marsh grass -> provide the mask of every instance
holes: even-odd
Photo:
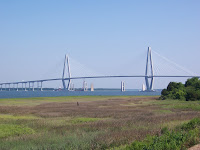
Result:
[[[191,103],[187,102],[189,103],[178,104],[180,105],[176,104],[178,105],[165,106],[165,108],[182,109],[180,110],[189,110],[200,111],[200,104],[198,103]]]
[[[32,134],[36,132],[32,129],[24,126],[15,125],[11,124],[0,124],[0,138],[4,138],[6,137],[18,135],[19,137],[19,135],[28,134]]]
[[[85,118],[81,117],[83,118],[75,118],[70,121],[70,123],[75,124],[85,123],[99,121],[97,120],[101,120],[101,118],[89,118],[83,117]]]
[[[181,125],[189,122],[191,120],[173,120],[175,121],[170,121],[162,124],[161,128],[168,127],[166,128],[172,129],[176,127],[176,126],[180,126]]]
[[[141,102],[138,104],[133,104],[136,105],[140,106],[143,105],[152,105],[150,106],[155,105],[160,106],[160,107],[168,109],[173,109],[188,110],[200,111],[200,102],[198,101],[188,101],[172,100],[151,100],[149,101],[145,101]]]
[[[166,126],[172,129],[176,126],[185,123],[194,118],[200,116],[198,109],[194,110],[194,106],[200,103],[196,102],[190,102],[190,103],[179,101],[164,101],[158,100],[158,97],[133,97],[129,96],[115,97],[110,96],[106,97],[96,96],[85,96],[81,97],[69,97],[47,98],[11,99],[6,99],[0,100],[0,125],[13,125],[17,127],[24,127],[32,130],[35,134],[27,132],[23,134],[11,134],[4,137],[0,138],[0,149],[18,149],[16,150],[26,149],[41,150],[46,149],[50,150],[57,149],[107,149],[119,147],[124,148],[124,146],[129,144],[136,140],[141,140],[145,139],[147,135],[156,135],[160,133],[162,128]],[[79,102],[79,106],[77,106],[77,101]],[[179,106],[185,106],[180,108]]]
[[[132,97],[130,96],[68,96],[64,97],[42,97],[24,98],[18,98],[4,99],[0,99],[0,105],[13,106],[33,106],[45,103],[52,102],[50,103],[54,102],[58,103],[59,102],[71,102],[94,101],[104,100],[117,99],[128,99]],[[140,96],[135,96],[138,97],[142,97]]]
[[[19,138],[10,138],[9,140],[5,141],[6,140],[1,140],[0,149],[27,149],[25,150],[32,149],[36,149],[47,150],[45,149],[52,150],[58,150],[62,149],[71,150],[78,149],[82,150],[89,149],[92,147],[98,148],[98,144],[93,143],[93,139],[98,136],[99,132],[91,133],[90,132],[86,133],[80,132],[82,133],[77,132],[76,134],[74,133],[67,133],[63,135],[61,135],[54,133],[46,133],[38,134],[31,136],[22,136]]]
[[[158,114],[156,113],[161,114],[165,114],[174,113],[170,110],[166,110],[162,109],[164,110],[154,110],[155,113]]]
[[[0,120],[27,120],[40,119],[40,117],[32,116],[22,116],[24,115],[21,116],[17,115],[19,116],[15,115],[3,114],[0,114]]]

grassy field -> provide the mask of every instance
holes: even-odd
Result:
[[[136,140],[141,140],[145,139],[147,135],[156,135],[160,134],[162,128],[165,127],[172,129],[178,125],[189,122],[191,119],[200,117],[200,102],[193,102],[170,100],[158,101],[158,97],[112,96],[80,96],[75,97],[65,97],[43,98],[10,99],[0,99],[0,149],[8,150],[13,149],[19,150],[26,149],[34,150],[39,149],[46,149],[50,150],[61,149],[76,149],[80,150],[91,149],[110,149],[118,147],[124,148],[124,146],[129,144]]]

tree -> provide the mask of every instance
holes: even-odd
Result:
[[[160,99],[175,99],[191,101],[200,100],[200,82],[199,78],[195,77],[194,78],[188,79],[185,83],[185,84],[173,82],[170,82],[167,87],[167,89],[164,89],[162,90]]]
[[[183,85],[180,81],[179,83],[174,82],[170,82],[167,88],[168,91],[172,91],[176,89],[183,90],[185,89],[184,83]]]
[[[196,88],[199,87],[200,89],[200,82],[199,78],[195,77],[192,78],[187,80],[185,84],[185,87],[190,87],[191,86]]]

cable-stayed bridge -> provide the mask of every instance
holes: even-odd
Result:
[[[61,81],[63,86],[63,90],[67,90],[70,91],[74,90],[74,85],[71,80],[88,79],[94,79],[125,78],[141,78],[145,79],[145,90],[148,91],[154,91],[154,83],[157,78],[187,78],[196,77],[200,78],[200,76],[193,73],[173,62],[164,57],[163,57],[154,51],[152,51],[150,47],[148,47],[147,55],[146,59],[146,63],[145,72],[143,76],[142,74],[136,75],[107,75],[97,74],[90,71],[91,72],[87,74],[83,74],[85,73],[87,69],[82,66],[80,70],[80,68],[78,68],[79,72],[82,72],[82,75],[74,75],[72,76],[71,72],[77,68],[71,66],[71,59],[69,59],[69,56],[65,55],[64,65],[62,75],[62,77],[58,78],[43,79],[26,81],[12,82],[0,83],[0,89],[1,91],[5,90],[9,91],[22,89],[26,91],[30,90],[34,91],[35,87],[36,88],[42,91],[43,89],[43,84],[44,82],[57,81]],[[154,64],[152,54],[152,52],[156,55],[160,57],[159,63]],[[87,84],[84,80],[83,85],[83,90],[87,90]],[[123,82],[122,81],[121,86],[122,91],[126,90],[125,89],[125,83]],[[80,66],[83,64],[77,64]],[[187,74],[183,74],[184,71]]]

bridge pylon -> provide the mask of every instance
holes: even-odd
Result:
[[[151,47],[148,47],[147,56],[146,66],[145,77],[146,87],[146,91],[153,91],[153,87],[154,79],[153,75],[154,77],[154,72],[153,63],[152,56]]]
[[[62,78],[63,88],[65,91],[67,88],[68,92],[70,89],[71,81],[70,77],[71,78],[70,66],[69,61],[69,56],[67,55],[65,55],[64,65],[63,70],[63,74]],[[66,86],[65,79],[64,81],[65,76],[65,72],[67,66],[68,74],[68,79],[69,77],[68,83],[66,88]]]

